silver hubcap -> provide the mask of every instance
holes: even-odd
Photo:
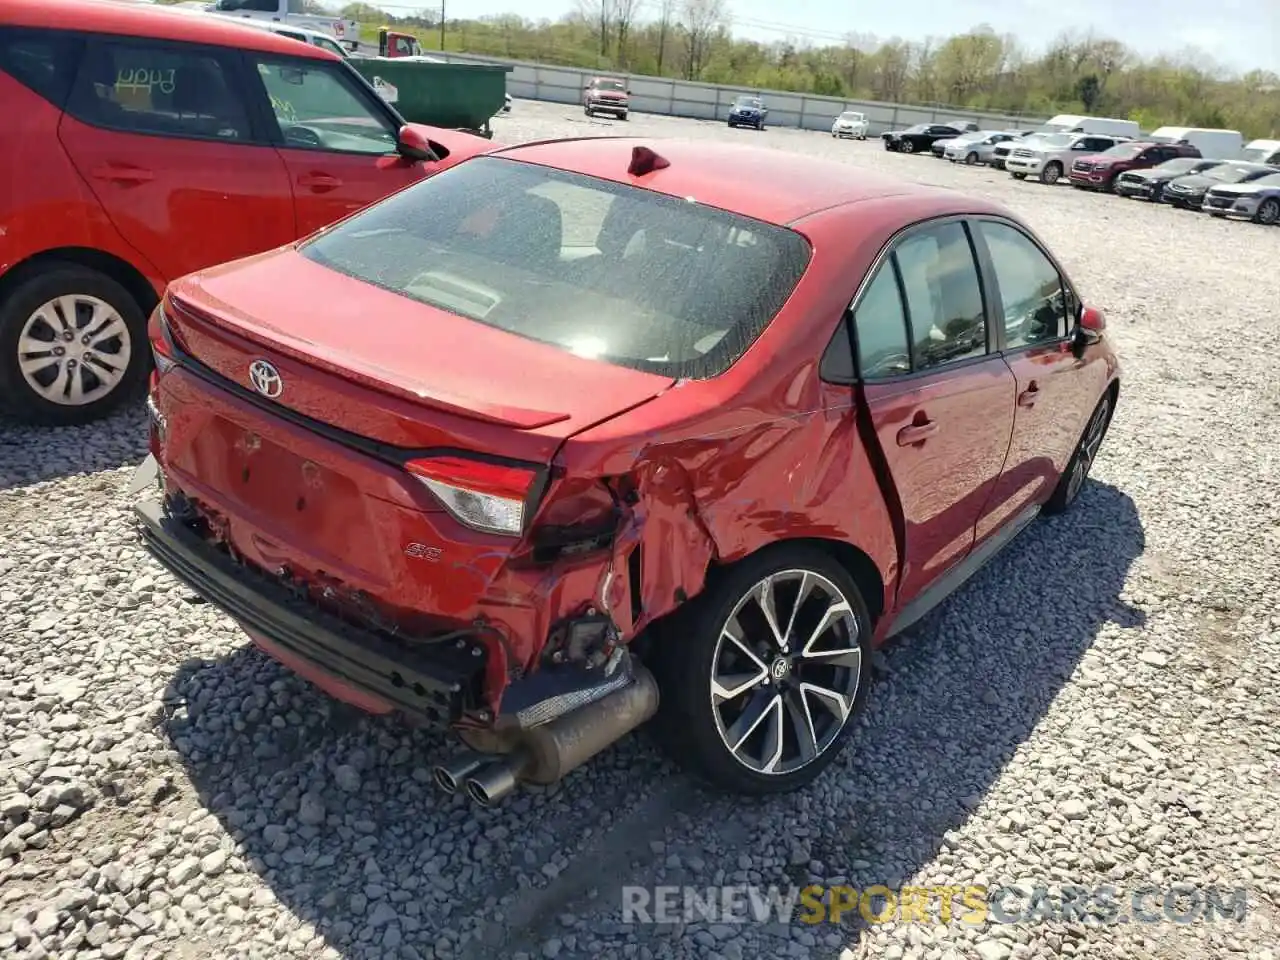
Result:
[[[1073,500],[1081,489],[1099,449],[1104,436],[1109,400],[1100,405],[1090,421],[1078,452],[1069,483],[1068,499]]]
[[[1270,225],[1275,223],[1280,217],[1280,202],[1270,199],[1263,202],[1258,212],[1258,216],[1261,223]]]
[[[81,406],[102,399],[117,387],[125,375],[132,354],[132,343],[127,325],[116,309],[99,298],[76,294],[56,298],[39,307],[24,324],[18,339],[18,361],[20,370],[28,386],[43,399],[64,406]]]
[[[784,570],[762,579],[738,602],[722,629],[713,655],[710,694],[717,730],[727,750],[744,766],[763,775],[788,775],[816,759],[829,749],[850,718],[861,677],[862,656],[857,619],[847,599],[830,580],[810,570]]]

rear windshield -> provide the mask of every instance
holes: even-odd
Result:
[[[723,372],[745,352],[789,297],[807,266],[811,248],[795,231],[651,191],[504,158],[480,157],[461,163],[371,207],[299,247],[303,256],[341,273],[472,320],[582,355],[675,378],[706,378]]]

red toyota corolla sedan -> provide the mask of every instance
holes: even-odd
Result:
[[[143,539],[164,565],[235,618],[267,653],[347,702],[455,730],[472,752],[436,770],[441,786],[492,804],[521,782],[550,783],[650,718],[677,758],[717,785],[746,794],[790,790],[809,782],[837,756],[867,692],[871,649],[936,606],[1042,512],[1062,511],[1079,495],[1119,397],[1119,368],[1098,310],[1085,305],[1061,265],[1019,218],[988,201],[874,176],[855,167],[766,149],[698,143],[589,138],[528,144],[469,159],[291,246],[206,270],[173,283],[153,317],[152,453],[134,488],[160,487],[136,508]]]

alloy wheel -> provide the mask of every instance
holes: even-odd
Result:
[[[1267,198],[1259,207],[1257,214],[1257,219],[1259,223],[1267,225],[1273,225],[1280,221],[1280,201],[1273,198]]]
[[[82,406],[101,400],[119,386],[129,368],[133,345],[128,325],[116,309],[99,297],[73,293],[48,301],[34,311],[20,330],[17,344],[19,369],[28,386],[45,401],[64,406]]]
[[[786,569],[761,578],[737,603],[722,627],[713,653],[709,694],[720,742],[738,763],[757,774],[782,777],[808,765],[832,747],[851,716],[861,680],[862,664],[858,620],[849,600],[830,579],[809,569]]]
[[[1096,409],[1087,427],[1073,464],[1067,492],[1067,502],[1073,501],[1081,490],[1104,438],[1110,406],[1109,396]]]

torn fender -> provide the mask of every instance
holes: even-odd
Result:
[[[668,613],[703,589],[708,569],[719,552],[698,512],[689,475],[681,465],[672,461],[648,461],[630,474],[635,487],[625,493],[626,510],[614,541],[610,563],[602,576],[600,592],[602,606],[613,620],[623,641],[628,641],[650,623]]]

